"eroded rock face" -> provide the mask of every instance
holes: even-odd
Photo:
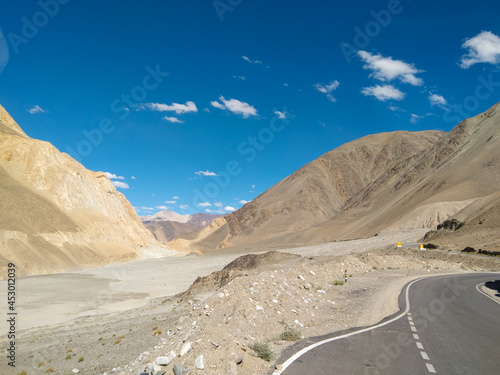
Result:
[[[461,228],[465,223],[462,222],[454,218],[452,219],[446,220],[442,223],[440,223],[437,227],[438,230],[442,229],[444,230],[451,231],[455,231]]]
[[[132,206],[122,194],[118,192],[104,173],[90,171],[67,154],[59,152],[51,143],[29,138],[0,105],[0,206],[0,257],[16,264],[21,274],[46,273],[74,267],[104,264],[110,262],[169,253],[143,226]]]

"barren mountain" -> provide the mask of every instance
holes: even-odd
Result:
[[[200,228],[207,226],[214,219],[221,215],[211,214],[197,213],[193,215],[181,215],[173,211],[167,210],[163,210],[153,215],[141,217],[142,222],[147,229],[152,232],[154,236],[158,241],[167,242]]]
[[[4,266],[10,261],[16,264],[19,274],[51,272],[67,268],[102,264],[114,261],[128,260],[139,257],[165,255],[170,253],[145,229],[133,208],[123,195],[118,192],[104,173],[89,171],[68,155],[60,152],[49,143],[29,138],[0,105],[0,258]]]
[[[140,218],[143,223],[158,221],[172,221],[182,223],[187,223],[191,219],[191,215],[185,214],[187,215],[181,215],[176,212],[171,210],[166,209],[156,213],[152,215],[146,216],[141,216]]]
[[[204,250],[234,246],[242,247],[255,246],[262,248],[276,248],[371,236],[383,231],[393,231],[414,228],[434,228],[439,223],[460,213],[472,219],[482,207],[476,200],[489,201],[486,197],[500,191],[500,134],[500,104],[496,104],[487,112],[461,122],[449,133],[437,131],[383,133],[368,136],[340,146],[301,168],[240,209],[227,216],[224,223],[212,229],[211,234],[206,231],[190,234],[186,241],[180,239],[173,242],[172,246],[187,246]],[[492,211],[490,221],[498,223],[498,205],[494,206],[495,199],[491,198]],[[488,246],[498,245],[499,235],[497,231]]]

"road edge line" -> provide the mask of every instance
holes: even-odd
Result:
[[[282,364],[280,369],[273,372],[273,375],[280,375],[288,367],[300,357],[311,350],[321,345],[366,332],[373,330],[391,323],[402,318],[408,313],[410,309],[409,294],[410,287],[416,282],[421,280],[424,278],[419,278],[407,284],[406,289],[406,293],[405,298],[406,306],[405,310],[395,317],[389,320],[363,329],[339,336],[323,340],[316,343],[310,345],[302,349],[293,355],[287,360]]]
[[[483,285],[485,285],[485,283],[478,283],[480,284],[476,285],[476,290],[485,296],[497,303],[500,304],[500,301],[499,301],[486,293],[481,290],[480,289],[479,287]]]

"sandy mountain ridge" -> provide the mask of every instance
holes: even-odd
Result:
[[[145,216],[140,217],[144,225],[154,236],[159,242],[167,242],[193,231],[206,226],[213,220],[221,216],[221,215],[214,214],[196,213],[192,215],[181,215],[174,211],[168,210],[163,210],[153,215]]]
[[[461,122],[450,132],[433,131],[384,133],[367,136],[340,146],[301,168],[241,208],[210,226],[169,243],[172,248],[194,248],[206,251],[230,247],[272,249],[373,236],[377,233],[417,228],[435,229],[437,224],[456,216],[467,224],[454,233],[437,232],[433,238],[443,246],[476,246],[493,249],[499,249],[500,232],[496,229],[500,223],[499,193],[500,189],[500,102],[486,112]],[[477,231],[476,225],[481,225],[481,235]],[[477,224],[483,216],[482,224]]]
[[[135,258],[173,254],[155,240],[151,233],[144,228],[134,209],[122,194],[118,192],[104,173],[89,171],[68,155],[60,152],[48,142],[29,138],[0,105],[0,258],[4,266],[10,261],[16,264],[19,275],[53,272],[68,268],[103,264],[115,261],[131,260]]]
[[[182,223],[186,223],[191,220],[192,216],[188,214],[182,215],[172,210],[164,209],[152,215],[139,216],[143,223],[157,221],[172,221]]]

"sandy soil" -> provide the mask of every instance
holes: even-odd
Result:
[[[17,367],[14,371],[6,366],[6,360],[0,361],[0,374],[17,375],[23,369],[29,374],[70,374],[74,368],[81,374],[139,374],[145,369],[152,369],[158,356],[166,356],[173,350],[177,355],[169,366],[160,368],[172,373],[173,363],[202,374],[264,374],[274,365],[256,357],[250,346],[256,341],[269,342],[276,356],[290,344],[279,339],[280,332],[289,327],[299,330],[303,337],[311,337],[348,328],[374,323],[397,310],[396,298],[404,284],[412,278],[440,272],[478,270],[500,270],[500,260],[476,255],[460,255],[442,251],[426,252],[410,249],[394,249],[396,241],[413,242],[422,236],[422,231],[355,241],[341,242],[288,250],[303,256],[282,264],[270,264],[252,269],[231,271],[229,284],[206,290],[193,287],[194,293],[180,295],[198,278],[220,269],[242,254],[224,254],[147,260],[75,272],[19,279],[18,294],[19,325],[17,341]],[[334,280],[342,280],[344,268],[349,270],[349,282],[342,286],[335,285]],[[205,369],[197,371],[194,362],[200,355],[204,355]],[[190,351],[179,358],[181,347],[188,342],[191,347]],[[3,339],[0,343],[2,349],[9,347]],[[235,360],[239,357],[245,359],[238,366]],[[2,339],[7,329],[4,324]],[[7,289],[1,285],[2,294]]]
[[[249,251],[236,251],[222,254],[192,255],[181,257],[170,257],[112,264],[104,267],[90,268],[81,271],[44,275],[31,276],[18,279],[17,298],[17,306],[20,316],[18,329],[22,330],[68,322],[77,318],[114,313],[147,305],[154,298],[174,295],[184,291],[193,283],[198,276],[204,276],[219,269]],[[416,230],[396,234],[392,234],[365,239],[329,243],[320,245],[287,249],[286,252],[308,256],[331,255],[344,255],[357,252],[363,252],[399,242],[415,242],[425,234],[425,230]],[[6,281],[0,281],[0,301],[6,301]],[[8,328],[6,322],[2,321],[0,327],[0,335],[4,336]]]

